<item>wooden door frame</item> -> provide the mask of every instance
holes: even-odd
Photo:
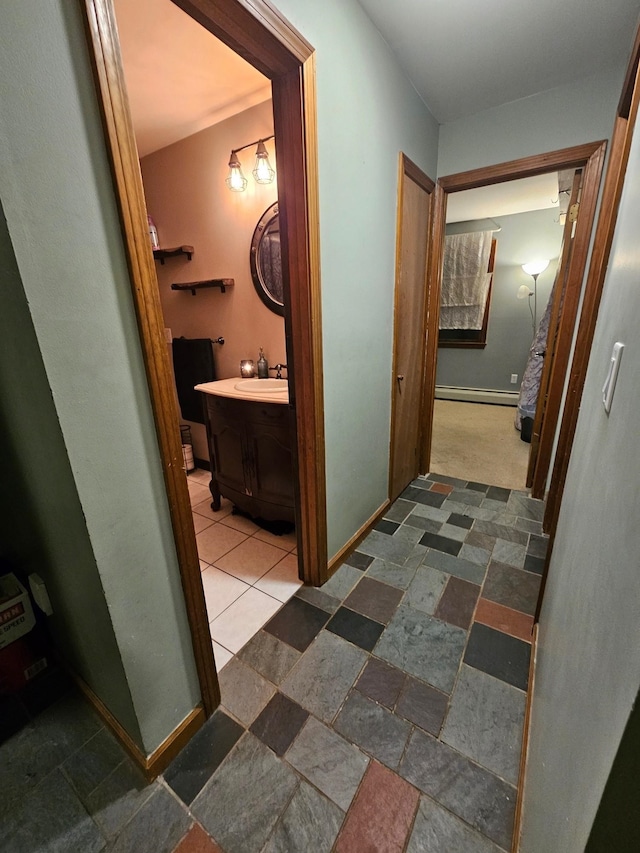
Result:
[[[422,324],[422,339],[426,342],[428,331],[429,276],[431,254],[433,243],[433,218],[435,182],[401,151],[399,155],[396,230],[396,255],[394,301],[394,322],[393,343],[391,413],[389,476],[388,484],[389,500],[393,501],[398,497],[392,491],[395,456],[396,403],[395,380],[397,369],[397,347],[398,331],[397,324],[402,242],[401,228],[403,221],[404,183],[405,178],[410,179],[429,195],[429,210],[428,217],[429,229],[427,234],[426,259],[424,278],[426,293]],[[421,401],[419,418],[418,455],[416,462],[416,474],[421,471],[421,449],[424,444],[423,434],[425,421],[424,402],[424,388],[426,364],[426,344],[420,354],[422,364]]]
[[[585,272],[607,142],[601,140],[595,142],[554,151],[442,177],[438,179],[442,194],[436,217],[434,264],[431,270],[433,297],[435,301],[434,315],[439,309],[446,213],[446,197],[450,193],[568,169],[583,168],[584,178],[579,217],[574,238],[575,242],[567,276],[563,314],[558,334],[558,344],[550,378],[546,415],[541,432],[538,462],[540,472],[549,467],[563,395],[578,307]],[[437,352],[430,363],[424,398],[434,400]],[[425,472],[430,460],[430,433],[428,445],[425,441]],[[558,480],[554,477],[551,482],[549,492],[553,497],[558,489]]]
[[[618,105],[611,142],[610,152],[582,308],[568,383],[567,393],[553,469],[553,481],[557,483],[555,493],[549,495],[545,511],[544,524],[550,535],[549,549],[545,562],[534,622],[539,621],[559,515],[587,371],[611,249],[614,237],[620,200],[622,194],[633,134],[640,105],[640,28],[638,26]]]
[[[177,5],[272,81],[285,297],[285,338],[290,380],[290,400],[296,428],[294,471],[300,577],[317,586],[328,577],[320,292],[315,57],[312,46],[265,0],[173,0]],[[177,424],[179,420],[166,345],[155,268],[147,233],[145,201],[119,46],[113,0],[80,0],[114,183],[155,424],[196,665],[205,712],[209,716],[221,701],[219,692]]]

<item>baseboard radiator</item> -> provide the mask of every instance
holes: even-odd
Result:
[[[517,406],[519,392],[510,392],[497,390],[468,388],[449,386],[435,386],[435,399],[442,399],[459,401],[511,406]]]

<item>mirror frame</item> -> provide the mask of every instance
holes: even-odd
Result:
[[[267,208],[256,225],[251,241],[250,256],[250,265],[253,284],[262,302],[272,311],[280,316],[284,316],[284,304],[277,300],[267,286],[260,263],[260,246],[269,226],[279,217],[278,201]]]

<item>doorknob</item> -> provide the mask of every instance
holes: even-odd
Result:
[[[404,380],[404,375],[399,375],[401,374],[397,375],[396,379],[400,382]]]

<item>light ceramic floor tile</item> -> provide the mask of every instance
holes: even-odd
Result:
[[[200,483],[187,481],[190,499],[192,506],[202,502],[208,498],[210,499],[210,492],[207,486]]]
[[[213,566],[208,566],[201,574],[204,590],[209,623],[213,620],[250,588],[247,584]]]
[[[203,571],[207,568],[209,564],[205,561],[201,559],[199,560],[200,570]]]
[[[253,537],[249,538],[245,537],[244,541],[224,556],[215,560],[216,566],[240,579],[252,584],[265,574],[285,556],[285,552]],[[229,532],[240,535],[238,531],[228,528]]]
[[[250,588],[245,593],[210,624],[211,637],[218,643],[234,653],[238,652],[270,618],[282,606],[280,602],[259,590]]]
[[[221,499],[221,509],[215,512],[211,507],[211,496],[209,490],[207,489],[208,497],[200,503],[196,504],[192,504],[192,511],[218,522],[232,512],[233,506],[230,501],[224,498]]]
[[[211,474],[207,471],[202,469],[197,468],[188,473],[188,482],[196,482],[200,484],[205,485],[208,489],[208,485],[211,478]]]
[[[208,563],[212,563],[217,560],[240,544],[247,538],[245,534],[220,524],[216,524],[210,526],[196,536],[198,553],[200,558]]]
[[[285,534],[277,535],[263,529],[259,529],[255,534],[255,538],[259,539],[287,551],[291,551],[296,549],[297,539],[295,531]]]
[[[210,519],[200,515],[194,512],[192,515],[195,533],[197,534],[201,532],[208,527],[215,523]]]
[[[225,516],[220,522],[232,528],[245,533],[248,535],[253,535],[256,531],[260,529],[252,520],[241,515],[237,515],[232,512]]]
[[[214,656],[217,672],[219,673],[234,656],[233,653],[228,650],[214,641],[212,641]]]
[[[289,554],[278,563],[266,574],[255,583],[255,587],[283,602],[287,601],[303,583],[298,576],[298,561],[295,555]]]

